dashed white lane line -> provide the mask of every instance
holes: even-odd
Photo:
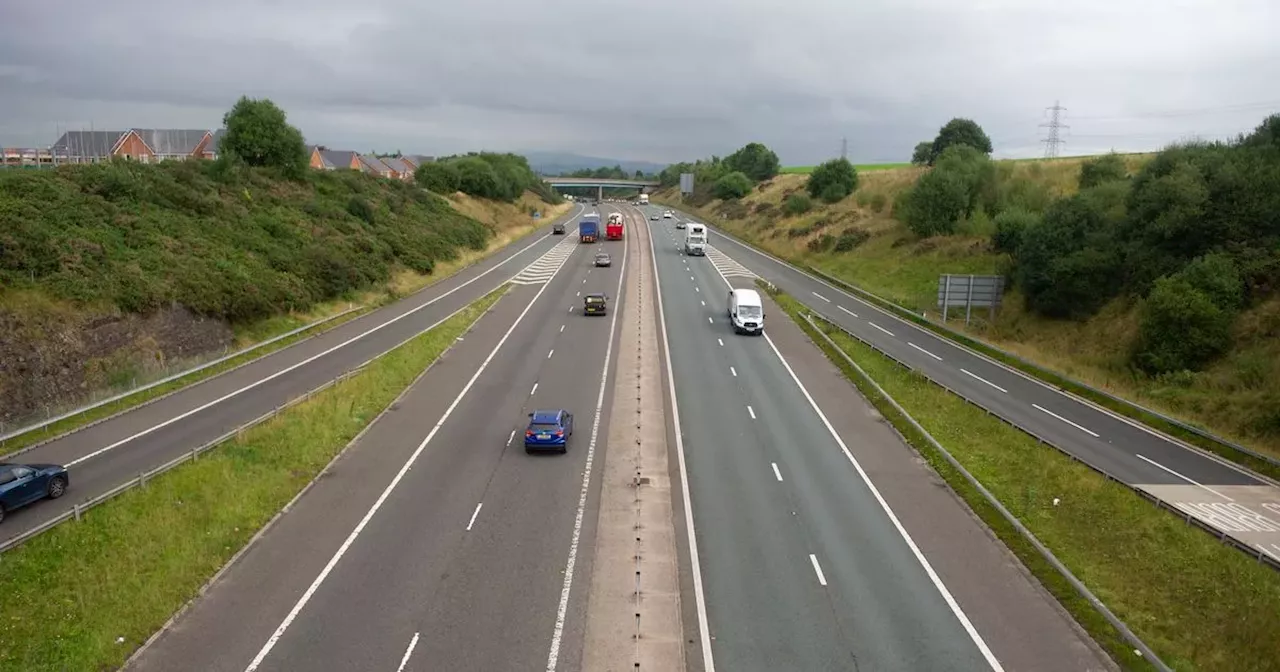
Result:
[[[550,350],[547,356],[547,359],[553,358],[552,357],[554,353],[554,349],[553,349],[551,350]]]
[[[1003,393],[1008,393],[1007,390],[965,369],[961,368],[961,372]]]
[[[538,387],[538,383],[535,383],[532,388],[529,396],[533,396],[535,394]]]
[[[414,650],[419,639],[420,633],[415,632],[403,656],[399,666],[396,672],[404,672],[408,662]]]
[[[708,322],[714,324],[714,321],[712,317],[708,317]]]
[[[561,325],[559,331],[561,333],[564,331],[565,327],[565,325]]]
[[[737,377],[736,369],[732,366],[730,366],[730,370],[732,375],[735,377]]]
[[[720,346],[723,347],[724,345],[723,340],[719,338],[717,339]]]
[[[830,299],[816,292],[811,292],[814,296],[826,302],[830,303]]]
[[[1185,481],[1201,488],[1229,502],[1233,502],[1233,499],[1178,472],[1155,461],[1140,454],[1134,454],[1139,458]]]
[[[572,306],[568,309],[570,313],[573,312],[574,308]]]
[[[480,502],[477,505],[470,519],[466,528],[466,532],[471,530],[478,515],[484,503]]]
[[[818,561],[815,554],[809,554],[809,558],[819,581],[820,585],[825,586],[827,585],[827,581]]]
[[[778,481],[781,482],[784,480],[780,472],[780,470],[776,462],[771,463],[773,471]]]
[[[576,296],[581,296],[581,292],[580,291],[576,293]]]
[[[1099,438],[1100,435],[1087,428],[1042,407],[1037,404],[1032,404],[1033,407],[1055,418],[1097,438]]]
[[[695,287],[695,291],[698,292],[700,292],[700,289],[697,287]]]
[[[837,306],[838,309],[856,318],[858,317],[858,315],[847,309],[842,306]]]
[[[751,418],[754,419],[757,417],[753,409],[750,405],[749,406],[748,404],[747,409]]]
[[[868,323],[869,325],[890,336],[894,336],[894,334],[888,330],[874,323],[869,321]]]
[[[513,440],[516,432],[517,431],[513,429],[510,434],[508,439],[505,445],[509,446]]]
[[[705,307],[706,304],[704,300],[700,300],[701,304],[701,305]]]
[[[942,358],[928,351],[913,343],[909,342],[908,341],[908,345],[913,348],[933,358],[938,361],[942,361]]]

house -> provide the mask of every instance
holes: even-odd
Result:
[[[410,163],[415,169],[425,163],[434,162],[434,157],[421,155],[405,155],[400,157]]]
[[[118,158],[131,159],[146,163],[168,160],[196,158],[203,157],[213,136],[208,130],[190,129],[142,129],[136,128],[126,131],[67,131],[50,149],[59,162],[80,163],[92,163]]]
[[[150,151],[153,160],[182,160],[201,157],[212,136],[208,130],[196,129],[132,129]]]
[[[325,170],[345,169],[354,170],[360,170],[360,166],[356,152],[344,150],[330,150],[318,147],[313,154],[311,164],[313,168]]]
[[[219,129],[210,133],[210,137],[201,149],[199,157],[212,160],[217,158],[221,139],[226,135],[226,129]]]
[[[384,157],[380,160],[393,171],[393,177],[408,181],[412,181],[416,166],[402,156],[396,156],[394,157]]]
[[[361,154],[357,156],[359,164],[359,169],[367,173],[386,178],[393,178],[393,170],[376,157],[372,155],[365,154]]]

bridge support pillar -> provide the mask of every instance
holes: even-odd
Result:
[[[598,186],[597,200],[602,201],[603,201],[603,187],[602,185]]]

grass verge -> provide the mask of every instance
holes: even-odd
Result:
[[[1273,669],[1280,656],[1280,641],[1273,636],[1274,623],[1280,616],[1280,575],[1147,502],[1122,485],[1109,480],[931,383],[836,329],[818,321],[838,346],[941,443],[1173,669],[1206,672],[1260,672]],[[1040,556],[993,507],[916,432],[799,316],[806,310],[793,298],[775,293],[775,300],[999,537],[1088,632],[1125,669],[1152,669]]]
[[[80,523],[68,522],[3,555],[0,578],[0,671],[115,669],[181,606],[376,416],[503,295],[505,284],[442,324],[373,362],[366,370],[202,456],[88,512]]]

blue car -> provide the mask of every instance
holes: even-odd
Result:
[[[531,453],[541,450],[553,450],[563,454],[567,452],[568,439],[573,434],[573,415],[564,409],[557,410],[539,410],[529,414],[530,421],[525,432],[525,448],[527,453]]]
[[[23,465],[10,463],[0,463],[0,522],[6,513],[47,497],[53,499],[59,498],[65,493],[69,483],[69,476],[66,468],[60,465],[46,464]]]

